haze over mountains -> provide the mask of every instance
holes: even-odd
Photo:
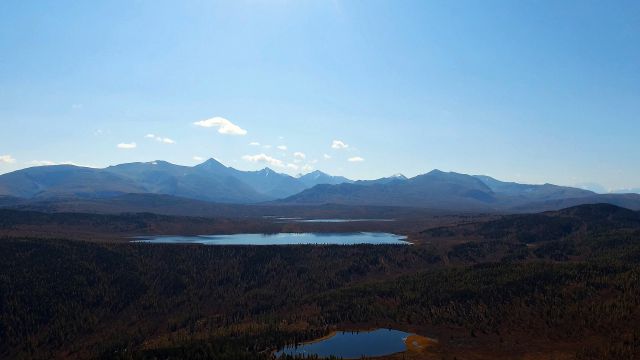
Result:
[[[200,164],[192,167],[173,164],[165,161],[126,163],[100,169],[63,165],[33,167],[6,174],[0,176],[0,195],[31,199],[45,199],[65,197],[92,198],[106,198],[129,193],[145,193],[169,195],[214,202],[231,203],[256,203],[290,196],[318,184],[334,184],[351,181],[341,177],[333,177],[318,171],[297,178],[276,172],[269,168],[256,171],[241,171],[224,165],[212,158]]]
[[[331,186],[319,185],[280,201],[281,203],[296,204],[318,204],[329,203],[351,205],[381,205],[426,207],[451,210],[485,211],[489,210],[508,211],[543,211],[590,203],[609,203],[634,209],[640,209],[640,194],[597,194],[593,192],[576,188],[553,185],[554,184],[531,185],[500,181],[487,176],[477,176],[434,170],[431,172],[408,179],[404,178],[387,178],[375,181],[365,181]]]
[[[243,171],[228,167],[213,159],[209,160],[193,167],[177,165],[162,161],[128,163],[97,169],[66,165],[34,167],[0,175],[0,196],[6,197],[0,201],[0,206],[8,206],[18,202],[25,203],[79,200],[122,201],[122,196],[129,194],[144,194],[148,196],[127,199],[143,199],[147,203],[152,200],[159,205],[174,201],[174,197],[205,202],[240,204],[301,205],[308,206],[335,204],[354,206],[404,206],[459,211],[495,211],[522,212],[551,210],[588,203],[608,203],[633,209],[640,209],[640,194],[598,194],[587,190],[550,184],[531,185],[500,181],[484,175],[475,176],[436,170],[410,178],[396,175],[375,180],[357,181],[316,171],[296,178],[267,168],[257,171]]]

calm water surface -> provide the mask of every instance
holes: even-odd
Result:
[[[222,235],[177,236],[161,236],[139,237],[133,242],[158,243],[193,244],[216,245],[298,245],[305,244],[312,245],[316,244],[329,245],[381,244],[399,244],[406,245],[411,244],[406,241],[406,237],[389,233],[365,232],[355,232],[353,233],[289,233],[267,234],[244,234]]]
[[[316,355],[319,357],[327,357],[332,356],[341,357],[347,359],[358,359],[365,355],[371,357],[389,355],[407,350],[404,340],[411,334],[397,330],[385,329],[379,329],[374,331],[352,332],[338,332],[333,336],[314,342],[286,347],[276,353],[276,356],[287,355]]]
[[[337,223],[360,222],[388,222],[395,221],[395,219],[341,219],[337,218],[321,219],[314,219],[292,218],[275,218],[281,222],[287,222],[310,223]]]

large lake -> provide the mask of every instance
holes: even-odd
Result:
[[[136,238],[135,242],[154,243],[158,243],[220,245],[345,245],[368,244],[396,244],[407,245],[411,243],[406,241],[406,237],[389,233],[367,232],[356,232],[352,233],[288,233],[266,234],[244,234],[222,235],[177,236],[162,236],[140,237]]]
[[[346,359],[359,359],[364,356],[368,357],[372,357],[388,355],[408,350],[407,339],[416,335],[396,330],[386,329],[378,329],[373,331],[349,332],[337,332],[325,338],[316,341],[294,346],[289,346],[276,352],[276,356],[289,355],[296,355],[326,357],[333,356]]]
[[[275,220],[282,222],[286,222],[309,223],[338,223],[361,222],[391,222],[396,220],[394,219],[347,219],[335,218],[313,219],[293,218],[279,217]]]

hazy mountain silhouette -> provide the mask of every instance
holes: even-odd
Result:
[[[293,177],[286,174],[279,173],[267,167],[258,171],[241,171],[234,169],[232,169],[234,176],[255,189],[259,192],[267,196],[272,199],[277,199],[293,195],[307,188],[304,183]]]
[[[210,159],[193,167],[177,165],[164,161],[128,163],[97,169],[67,165],[34,167],[0,175],[0,205],[7,206],[22,204],[26,201],[51,203],[52,199],[110,199],[126,194],[163,195],[209,202],[244,204],[268,202],[279,205],[311,205],[330,204],[380,206],[403,206],[458,211],[485,211],[524,212],[552,210],[590,203],[608,203],[633,209],[640,209],[640,194],[598,194],[586,190],[549,184],[531,185],[500,181],[487,176],[476,176],[436,170],[408,179],[400,174],[375,180],[355,181],[317,171],[297,178],[267,168],[257,171],[241,171],[224,165],[214,159]],[[176,201],[171,198],[139,198],[129,198],[133,203],[137,200],[148,202]]]
[[[157,161],[142,163],[129,163],[108,167],[104,171],[118,175],[134,182],[145,189],[147,193],[172,195],[189,198],[209,201],[247,203],[267,200],[272,198],[258,191],[233,175],[232,171],[213,159],[211,159],[204,163],[193,167],[181,166],[162,161]]]
[[[214,159],[210,159],[193,167],[177,165],[164,161],[141,162],[121,164],[101,169],[64,165],[33,167],[0,175],[0,196],[28,199],[38,199],[54,197],[107,198],[130,193],[144,193],[169,195],[206,201],[230,203],[254,203],[286,197],[297,193],[309,187],[306,181],[284,174],[278,173],[268,168],[258,171],[241,171],[224,165]],[[324,174],[310,182],[314,185],[326,181],[331,184],[350,180]],[[3,202],[16,201],[7,197]]]
[[[388,183],[397,182],[401,182],[407,180],[408,180],[408,178],[401,174],[396,174],[391,176],[378,179],[370,180],[361,180],[355,181],[356,184],[363,185],[388,184]]]
[[[128,193],[143,193],[147,191],[144,187],[133,181],[105,171],[101,170],[70,165],[56,165],[30,168],[9,173],[0,176],[0,195],[12,196],[23,198],[71,196],[88,197],[96,197],[113,196]]]
[[[453,173],[445,173],[437,169],[426,174],[407,179],[399,178],[387,178],[371,181],[361,181],[349,184],[329,185],[319,185],[281,201],[285,203],[309,204],[316,203],[331,203],[357,205],[378,205],[413,206],[449,209],[463,208],[468,209],[481,209],[496,201],[495,195],[491,189],[480,180],[468,175]]]
[[[640,209],[640,195],[628,194],[624,195],[598,194],[586,190],[549,184],[539,185],[531,185],[500,181],[487,176],[475,176],[436,170],[408,179],[396,179],[386,178],[370,181],[357,181],[351,184],[327,185],[319,185],[278,202],[285,204],[315,204],[378,205],[409,206],[449,210],[472,211],[525,212],[554,210],[583,204],[608,203],[632,209]]]
[[[618,194],[640,194],[640,188],[630,188],[628,189],[620,189],[613,191],[613,193]]]
[[[561,186],[550,184],[537,185],[521,184],[513,182],[503,182],[488,176],[479,175],[474,176],[480,180],[496,193],[516,197],[520,200],[535,201],[542,201],[560,199],[585,197],[594,195],[594,192],[587,190],[577,188]]]
[[[350,183],[354,181],[341,176],[332,176],[321,171],[317,170],[306,174],[297,178],[308,188],[321,184],[325,184],[334,185],[344,183]]]

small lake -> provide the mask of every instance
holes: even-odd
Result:
[[[349,332],[343,331],[337,332],[325,338],[316,341],[294,346],[289,346],[276,352],[276,356],[289,355],[300,355],[324,357],[336,356],[346,359],[359,359],[364,356],[369,357],[383,356],[401,352],[408,350],[407,339],[416,335],[396,330],[388,329],[378,329],[371,331]]]
[[[193,244],[216,245],[345,245],[368,244],[389,244],[410,245],[411,243],[406,241],[406,237],[390,233],[368,232],[354,232],[352,233],[288,233],[266,234],[243,234],[221,235],[177,236],[153,236],[137,237],[134,242],[171,244]]]

